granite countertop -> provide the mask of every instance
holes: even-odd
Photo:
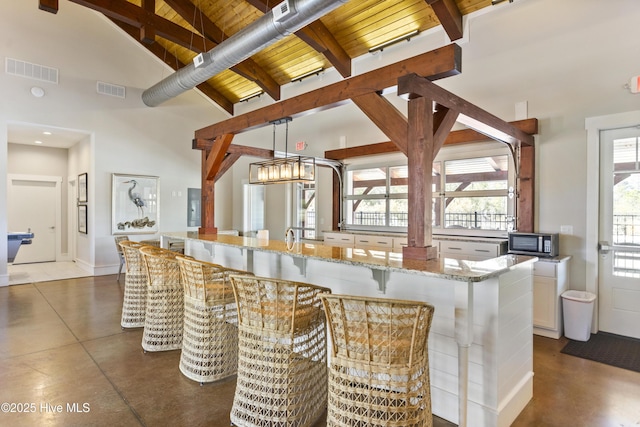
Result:
[[[520,263],[536,261],[536,257],[509,254],[483,261],[472,261],[449,258],[438,258],[431,260],[421,260],[403,259],[402,253],[379,250],[330,246],[319,243],[295,243],[290,250],[284,241],[260,239],[249,237],[243,237],[218,234],[198,234],[198,232],[174,232],[161,234],[166,237],[207,242],[243,249],[282,254],[302,258],[319,260],[367,267],[373,269],[425,275],[461,281],[479,282],[499,275]]]

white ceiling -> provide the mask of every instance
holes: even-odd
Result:
[[[41,146],[39,147],[60,148],[68,149],[77,143],[87,138],[89,134],[85,132],[54,127],[24,123],[10,123],[8,127],[7,142],[11,143]],[[41,144],[34,142],[39,140]]]

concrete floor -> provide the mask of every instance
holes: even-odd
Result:
[[[236,378],[201,386],[183,376],[178,369],[179,351],[144,354],[141,347],[142,329],[121,330],[120,319],[124,280],[119,285],[115,275],[24,284],[0,288],[0,426],[211,426],[228,426]],[[640,374],[559,353],[566,341],[534,337],[534,396],[513,426],[640,426]],[[436,417],[433,424],[438,427],[454,425]],[[322,418],[315,426],[325,426]]]

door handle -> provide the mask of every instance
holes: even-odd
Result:
[[[598,249],[601,254],[607,254],[611,251],[612,247],[610,246],[609,242],[604,241],[600,241],[599,243],[598,241]]]

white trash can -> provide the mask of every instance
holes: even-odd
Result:
[[[572,290],[569,290],[562,293],[564,324],[564,334],[567,338],[578,341],[588,341],[590,337],[591,326],[596,295],[588,292]]]

